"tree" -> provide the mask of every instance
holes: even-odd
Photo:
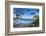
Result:
[[[39,9],[36,9],[38,10],[34,10],[36,11],[34,15],[33,13],[34,16],[33,17],[34,21],[33,19],[32,25],[33,23],[35,27],[38,27],[39,25]],[[36,16],[36,14],[37,14],[37,15]]]
[[[39,26],[39,16],[36,17],[35,15],[35,17],[36,19],[31,23],[36,25],[33,26],[37,27],[35,26]]]
[[[25,14],[23,13],[21,8],[14,8],[14,15],[15,13],[17,17],[15,18],[19,18],[22,14],[23,15]]]

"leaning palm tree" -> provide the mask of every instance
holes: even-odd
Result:
[[[16,16],[16,18],[18,18],[22,15],[24,15],[24,13],[23,13],[21,8],[16,8],[15,10],[14,8],[14,13]]]

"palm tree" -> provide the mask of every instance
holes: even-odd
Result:
[[[25,14],[23,13],[21,8],[18,8],[14,9],[14,15],[15,13],[17,17],[15,18],[19,18],[22,14],[23,15]]]

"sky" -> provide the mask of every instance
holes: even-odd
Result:
[[[19,18],[25,18],[29,19],[33,17],[35,15],[39,15],[38,11],[39,13],[39,9],[34,8],[36,9],[30,8],[14,8],[13,16],[16,16],[17,11],[20,15],[21,13],[21,17]],[[23,12],[24,15],[22,15]],[[34,15],[31,14],[34,13]]]
[[[16,16],[17,13],[21,15],[22,16],[18,18],[29,19],[33,19],[34,14],[35,15],[39,15],[39,9],[33,8],[13,8],[13,17],[17,17]],[[28,20],[29,21],[19,20],[17,21],[15,22],[18,23],[24,23],[22,22],[27,23],[33,22]]]

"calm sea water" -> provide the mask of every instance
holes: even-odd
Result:
[[[13,21],[15,22],[13,23],[20,24],[30,24],[34,21],[27,19],[18,19]]]

